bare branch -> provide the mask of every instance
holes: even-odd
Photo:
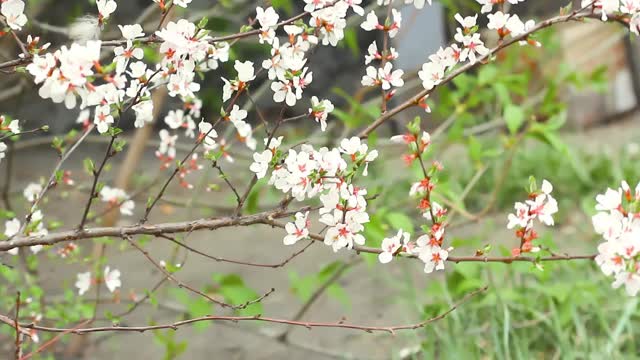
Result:
[[[276,323],[302,327],[309,329],[316,328],[336,328],[358,330],[364,331],[369,333],[378,332],[385,332],[393,335],[400,330],[415,330],[426,326],[429,324],[442,319],[472,298],[486,291],[489,287],[485,286],[470,293],[454,304],[446,311],[441,314],[418,323],[404,325],[384,326],[377,326],[353,324],[342,321],[334,322],[306,322],[266,317],[260,315],[252,316],[206,316],[179,321],[171,324],[144,326],[112,326],[72,329],[74,328],[64,328],[48,327],[31,324],[19,324],[20,327],[46,332],[61,332],[81,335],[89,333],[104,332],[142,332],[154,330],[169,329],[176,330],[180,327],[198,322],[211,321],[229,321],[233,322],[250,321]],[[10,326],[15,328],[13,320],[6,316],[0,314],[0,321]]]

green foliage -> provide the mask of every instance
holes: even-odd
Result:
[[[216,284],[213,290],[224,298],[225,302],[235,305],[240,305],[248,303],[258,299],[260,295],[257,292],[245,285],[243,280],[238,274],[214,274],[213,279]],[[262,304],[258,302],[250,305],[245,308],[237,310],[239,314],[244,316],[259,315],[263,313],[263,309]]]
[[[335,261],[325,265],[318,273],[302,276],[293,270],[288,271],[291,290],[299,299],[302,303],[309,301],[313,294],[339,271],[345,271],[340,269],[347,265],[341,261]],[[326,287],[327,294],[339,302],[346,307],[350,307],[350,302],[348,294],[342,286],[335,282],[333,282]]]
[[[437,354],[443,359],[476,358],[517,359],[546,358],[550,356],[575,359],[588,358],[615,358],[636,352],[636,346],[633,340],[637,335],[634,330],[640,319],[636,311],[637,299],[620,296],[611,297],[608,282],[593,265],[573,263],[546,264],[544,273],[533,269],[530,264],[517,264],[511,265],[466,263],[455,266],[445,282],[432,281],[421,290],[429,302],[421,308],[424,318],[431,318],[447,310],[453,302],[473,290],[488,284],[490,288],[488,292],[467,303],[443,320],[434,323],[423,331],[421,351],[417,358],[433,358]],[[399,297],[400,301],[407,301],[409,306],[420,306],[414,299]]]

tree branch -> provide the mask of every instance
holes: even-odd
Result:
[[[20,327],[31,329],[38,331],[58,333],[62,332],[80,335],[99,332],[142,332],[154,330],[169,329],[176,330],[180,327],[203,321],[229,321],[233,322],[250,321],[276,323],[302,327],[309,329],[316,328],[339,328],[365,331],[369,333],[378,332],[384,332],[395,335],[396,331],[403,330],[413,330],[421,328],[431,323],[442,319],[472,298],[486,291],[489,287],[485,286],[470,293],[454,304],[446,311],[441,314],[418,323],[404,325],[386,326],[379,326],[363,325],[348,323],[342,321],[334,322],[305,322],[259,316],[206,316],[179,321],[171,324],[143,326],[112,326],[72,329],[74,328],[61,328],[40,326],[33,324],[19,324]],[[0,315],[0,321],[10,326],[15,328],[13,320],[5,315]]]

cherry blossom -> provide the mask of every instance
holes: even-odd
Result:
[[[5,222],[5,230],[4,235],[8,238],[10,238],[16,235],[20,230],[20,225],[21,227],[20,221],[16,218],[15,218]]]
[[[27,21],[27,18],[24,13],[25,3],[21,0],[3,0],[0,8],[0,12],[5,18],[6,23],[11,29],[16,31],[20,31]]]
[[[174,4],[183,8],[187,8],[188,6],[192,1],[193,0],[174,0]]]
[[[640,288],[640,245],[638,241],[640,237],[640,214],[637,210],[640,203],[640,182],[636,187],[633,194],[630,187],[626,181],[622,181],[621,187],[616,190],[608,188],[605,193],[596,196],[596,207],[597,213],[591,218],[596,233],[601,235],[605,241],[598,246],[598,254],[595,259],[596,262],[606,276],[614,276],[613,289],[624,285],[628,296],[636,296]]]
[[[481,10],[482,13],[492,12],[493,5],[498,4],[502,4],[508,1],[511,4],[516,4],[520,2],[524,2],[526,0],[476,0],[478,3],[482,5]]]
[[[100,55],[101,41],[88,41],[83,45],[74,42],[71,47],[63,46],[53,54],[48,53],[43,56],[34,55],[33,63],[27,66],[26,70],[33,75],[35,84],[42,84],[38,94],[45,99],[49,98],[56,103],[64,103],[69,110],[77,105],[77,96],[81,97],[83,107],[90,105],[97,105],[104,100],[110,100],[112,104],[120,96],[119,89],[115,84],[117,79],[113,78],[114,82],[96,87],[90,86],[87,79],[94,74],[94,66],[100,62]],[[124,86],[123,82],[118,84]]]
[[[305,4],[304,11],[311,12],[315,10],[321,9],[328,5],[332,3],[332,0],[305,0],[306,6]]]
[[[382,30],[383,26],[379,24],[379,21],[377,16],[375,12],[373,11],[372,11],[367,14],[365,21],[361,24],[361,28],[367,31],[378,30]]]
[[[121,214],[126,215],[133,215],[133,211],[135,204],[129,197],[124,190],[107,186],[104,186],[101,190],[99,194],[102,201],[109,203],[110,206],[117,207],[120,209]]]
[[[392,17],[393,19],[390,25],[384,25],[380,24],[377,16],[374,11],[369,12],[364,22],[361,24],[361,28],[367,31],[378,30],[382,30],[388,33],[390,38],[394,38],[397,34],[401,25],[402,18],[400,12],[395,9],[392,9]]]
[[[321,101],[315,96],[312,96],[311,101],[311,108],[307,109],[311,117],[312,116],[315,121],[320,123],[322,131],[325,131],[327,126],[326,119],[327,121],[328,114],[334,110],[334,106],[329,100],[325,99]]]
[[[169,162],[173,160],[176,155],[176,151],[175,147],[178,136],[176,135],[171,135],[165,128],[159,131],[160,140],[160,144],[158,149],[156,152],[156,156],[165,162]],[[164,158],[166,155],[166,159]]]
[[[476,54],[482,56],[489,54],[489,49],[485,47],[483,42],[480,38],[480,34],[476,33],[470,36],[465,36],[461,41],[464,47],[460,55],[460,60],[463,61],[468,60],[472,64],[476,62]]]
[[[423,87],[427,90],[431,90],[436,86],[443,80],[445,72],[445,68],[443,64],[439,62],[430,62],[423,64],[422,69],[418,71],[418,75],[422,82]]]
[[[135,24],[131,25],[118,25],[121,31],[123,37],[128,40],[132,40],[139,37],[142,37],[146,34],[144,34],[142,26],[138,24]]]
[[[617,210],[621,203],[622,189],[615,190],[608,188],[604,194],[600,194],[596,196],[597,205],[596,206],[596,210],[603,211]]]
[[[261,31],[259,35],[259,40],[261,44],[265,42],[271,44],[275,37],[275,28],[278,22],[279,16],[276,12],[272,7],[267,8],[266,10],[261,7],[256,7],[256,19],[260,25]]]
[[[14,134],[20,134],[19,120],[17,119],[10,120],[4,116],[0,114],[0,130],[3,131],[8,131]]]
[[[35,202],[38,198],[39,194],[41,193],[43,188],[41,187],[43,186],[38,183],[29,183],[25,188],[23,191],[23,195],[26,200],[30,202]]]
[[[343,1],[338,1],[331,7],[322,8],[321,10],[315,11],[311,14],[312,17],[309,22],[309,25],[319,30],[319,38],[323,45],[337,46],[339,41],[344,38],[344,30],[346,26],[346,19],[345,19],[349,5]],[[322,1],[326,6],[326,2],[319,0],[309,0],[315,2]]]
[[[117,3],[113,0],[96,0],[96,4],[98,9],[99,15],[99,21],[101,22],[105,20],[115,11],[117,7]]]
[[[133,125],[137,128],[142,128],[145,124],[153,122],[154,117],[153,112],[154,108],[153,103],[151,100],[142,101],[131,107],[134,111],[136,118]]]
[[[512,256],[518,256],[523,252],[534,252],[539,251],[539,247],[533,246],[533,241],[538,237],[537,233],[534,229],[534,220],[536,219],[545,225],[550,226],[554,225],[553,215],[558,212],[558,207],[557,202],[551,194],[553,187],[549,181],[543,180],[540,190],[534,190],[529,194],[529,198],[524,202],[516,202],[514,206],[515,213],[508,215],[508,221],[507,228],[510,229],[516,228],[516,234],[520,241],[520,247],[512,249]]]
[[[362,0],[341,0],[350,7],[354,12],[360,16],[364,16],[364,10],[360,4],[362,4]]]
[[[253,158],[254,162],[250,166],[250,170],[255,173],[257,178],[260,179],[266,176],[266,172],[268,171],[270,163],[273,157],[273,154],[271,150],[265,150],[261,153],[254,153]]]
[[[408,243],[410,238],[410,234],[400,229],[396,235],[392,237],[388,238],[384,238],[381,245],[383,252],[379,254],[378,258],[381,263],[389,263],[398,250],[404,245]]]
[[[233,92],[243,90],[245,87],[247,82],[255,79],[255,75],[254,71],[253,62],[249,61],[241,62],[236,60],[233,68],[237,71],[238,75],[237,80],[230,81],[224,78],[221,79],[225,82],[223,89],[223,101],[225,102],[230,99]]]
[[[109,130],[110,124],[114,123],[114,119],[111,114],[111,110],[109,105],[103,105],[95,107],[94,120],[94,124],[96,124],[98,132],[102,134]]]
[[[215,140],[218,136],[217,132],[213,127],[211,123],[202,121],[198,124],[199,134],[198,139],[203,142],[205,149],[211,149],[215,148],[216,144]]]
[[[401,87],[405,84],[402,78],[404,71],[399,69],[397,70],[392,70],[393,65],[388,61],[384,66],[378,70],[379,74],[378,74],[381,85],[383,90],[389,90],[392,86],[397,87]]]
[[[298,212],[295,215],[295,222],[290,222],[285,225],[285,230],[287,231],[288,235],[285,236],[283,241],[285,245],[292,245],[301,240],[307,238],[309,234],[309,230],[310,222],[308,218],[309,212],[304,213]]]
[[[444,270],[445,266],[444,264],[448,256],[448,251],[440,248],[439,246],[425,246],[420,248],[418,256],[425,263],[424,270],[425,273],[431,273],[435,270]]]
[[[422,9],[424,6],[425,2],[425,0],[405,0],[405,4],[409,4],[413,3],[416,8],[418,9]],[[430,6],[432,4],[432,0],[426,0],[426,1]]]
[[[76,288],[78,288],[78,294],[81,296],[85,294],[90,288],[92,283],[91,272],[84,272],[82,273],[78,273],[77,275],[77,279],[75,285]]]
[[[117,288],[121,287],[122,283],[121,284],[120,276],[121,274],[119,270],[115,269],[111,270],[109,266],[106,266],[104,270],[104,280],[105,284],[109,291],[113,293]]]

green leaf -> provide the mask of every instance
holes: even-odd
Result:
[[[510,104],[505,107],[504,114],[505,121],[509,131],[512,135],[515,134],[525,121],[525,114],[523,109],[516,105]]]
[[[506,105],[511,103],[511,99],[510,94],[508,89],[504,83],[496,82],[498,83],[493,83],[492,86],[496,93],[497,97],[501,102],[502,104]]]
[[[85,158],[83,161],[83,166],[86,173],[92,176],[95,169],[95,166],[92,159],[88,158]]]
[[[478,72],[478,83],[481,85],[489,84],[490,83],[495,79],[498,72],[498,70],[496,66],[491,64],[490,64],[483,66]]]
[[[340,302],[343,306],[348,307],[350,306],[350,302],[348,294],[343,287],[337,284],[331,284],[327,289],[327,294],[331,297],[335,299]]]
[[[414,228],[413,222],[411,218],[403,213],[397,212],[393,212],[388,214],[386,219],[389,224],[393,227],[395,231],[402,229],[404,231],[413,232]]]
[[[475,162],[481,162],[482,156],[482,144],[473,136],[469,136],[468,139],[467,146],[469,154],[469,157]]]
[[[344,32],[344,43],[350,50],[353,56],[357,58],[360,52],[360,48],[358,43],[357,32],[352,28],[347,28]]]
[[[271,6],[273,6],[275,10],[276,9],[281,9],[286,13],[284,14],[291,15],[293,12],[293,5],[292,0],[272,0],[271,2]]]

